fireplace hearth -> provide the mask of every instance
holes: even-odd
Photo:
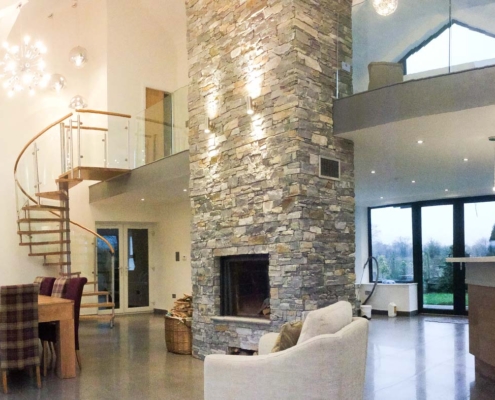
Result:
[[[268,271],[269,263],[269,258],[268,254],[263,254],[259,255],[242,255],[221,257],[221,312],[222,316],[233,316],[259,318],[269,318],[269,304],[270,288]]]

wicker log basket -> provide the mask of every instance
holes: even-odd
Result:
[[[192,335],[191,331],[192,315],[192,296],[184,293],[184,297],[176,301],[174,307],[165,318],[165,339],[168,352],[187,355],[192,354]]]

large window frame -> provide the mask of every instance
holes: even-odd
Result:
[[[372,239],[371,211],[375,209],[393,207],[411,207],[412,229],[413,263],[413,282],[418,284],[418,304],[419,312],[426,313],[431,312],[448,314],[467,315],[466,305],[465,292],[463,289],[465,280],[465,269],[458,266],[454,270],[453,276],[454,292],[454,310],[448,310],[430,309],[424,308],[423,299],[423,256],[422,243],[421,210],[422,207],[441,205],[453,205],[453,257],[465,257],[464,205],[472,203],[495,202],[495,195],[489,195],[485,196],[465,197],[459,198],[443,199],[384,205],[376,207],[368,207],[368,255],[373,257]],[[369,280],[373,283],[373,271],[369,267]]]

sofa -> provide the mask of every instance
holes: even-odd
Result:
[[[257,356],[218,355],[208,355],[205,360],[204,371],[204,399],[209,400],[261,400],[265,399],[304,400],[318,399],[335,400],[362,400],[364,387],[368,331],[368,321],[362,318],[352,318],[352,309],[349,303],[341,301],[330,306],[309,313],[303,325],[300,337],[296,345],[280,352],[270,353],[278,336],[278,333],[268,333],[261,337]]]

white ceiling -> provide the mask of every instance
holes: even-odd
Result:
[[[494,174],[495,142],[489,142],[488,137],[495,135],[495,106],[488,106],[450,113],[446,113],[400,121],[339,135],[354,141],[355,149],[356,204],[360,206],[373,206],[443,198],[493,194]],[[417,140],[424,140],[423,144],[418,144]],[[467,162],[462,160],[468,158]]]

